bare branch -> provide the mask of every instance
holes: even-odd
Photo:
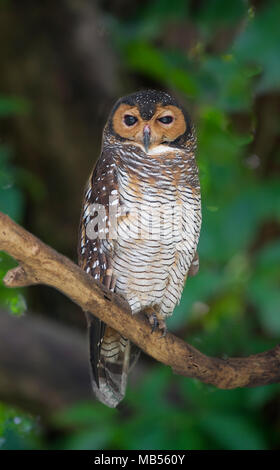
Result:
[[[140,315],[132,316],[126,302],[118,296],[109,292],[100,284],[95,281],[75,264],[65,257],[46,245],[14,222],[7,216],[0,212],[0,250],[4,250],[18,261],[20,266],[8,272],[4,280],[6,286],[10,287],[37,284],[44,284],[54,287],[70,298],[84,310],[93,314],[128,338],[145,352],[157,360],[171,367],[174,372],[226,389],[249,386],[258,386],[276,382],[280,382],[280,345],[266,352],[242,358],[229,358],[225,360],[206,356],[187,343],[169,333],[162,339],[159,332],[151,333],[149,323]]]

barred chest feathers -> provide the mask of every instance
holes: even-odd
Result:
[[[123,144],[107,150],[113,155],[116,165],[120,210],[117,221],[117,235],[110,248],[114,253],[112,260],[113,273],[116,278],[116,292],[125,297],[129,304],[133,313],[137,313],[147,307],[155,306],[163,318],[170,316],[179,302],[189,268],[196,252],[201,222],[200,192],[197,168],[193,152],[162,146],[154,149],[147,157],[141,149],[134,145]],[[103,247],[108,250],[108,242]]]

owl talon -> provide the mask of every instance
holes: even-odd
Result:
[[[151,333],[154,333],[157,329],[162,332],[162,335],[160,337],[160,338],[165,337],[167,332],[167,328],[164,320],[160,318],[160,320],[154,311],[152,314],[150,314],[148,318],[150,323],[152,326]]]
[[[159,337],[161,338],[165,337],[167,332],[167,329],[165,321],[161,319],[160,321],[159,319],[159,323],[158,327],[159,329],[162,333],[163,334]]]
[[[151,333],[153,333],[158,328],[159,324],[158,318],[157,317],[155,313],[154,312],[151,316],[150,314],[149,321],[152,326]]]
[[[159,329],[162,331],[162,336],[161,334],[160,338],[164,338],[165,337],[167,333],[167,329],[166,325],[162,328]]]

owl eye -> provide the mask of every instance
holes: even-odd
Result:
[[[131,115],[125,115],[124,118],[124,123],[128,126],[133,126],[138,120],[135,116]]]
[[[160,118],[157,120],[164,124],[169,124],[173,121],[173,117],[171,116],[164,116]]]

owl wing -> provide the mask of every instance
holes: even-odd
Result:
[[[100,227],[93,225],[97,216],[100,221],[109,216],[109,195],[117,186],[116,177],[112,160],[109,155],[102,153],[90,177],[85,191],[83,211],[80,222],[79,237],[79,247],[78,251],[79,265],[89,274],[95,279],[103,283],[109,288],[111,287],[112,276],[108,274],[110,271],[111,258],[109,245],[106,253],[103,247],[103,239],[95,235],[95,226],[97,231]],[[86,314],[89,328],[90,360],[94,379],[99,388],[99,376],[97,367],[100,359],[100,348],[105,332],[105,324],[101,321],[90,314]]]
[[[103,151],[91,175],[86,188],[83,209],[80,224],[79,265],[89,274],[113,291],[115,287],[115,279],[112,273],[112,262],[114,251],[114,240],[109,238],[109,211],[111,202],[110,195],[114,201],[118,192],[116,165],[112,152]],[[94,392],[99,400],[109,406],[116,407],[125,394],[128,370],[137,359],[139,352],[138,348],[120,334],[92,315],[86,313],[89,333],[90,359]]]

